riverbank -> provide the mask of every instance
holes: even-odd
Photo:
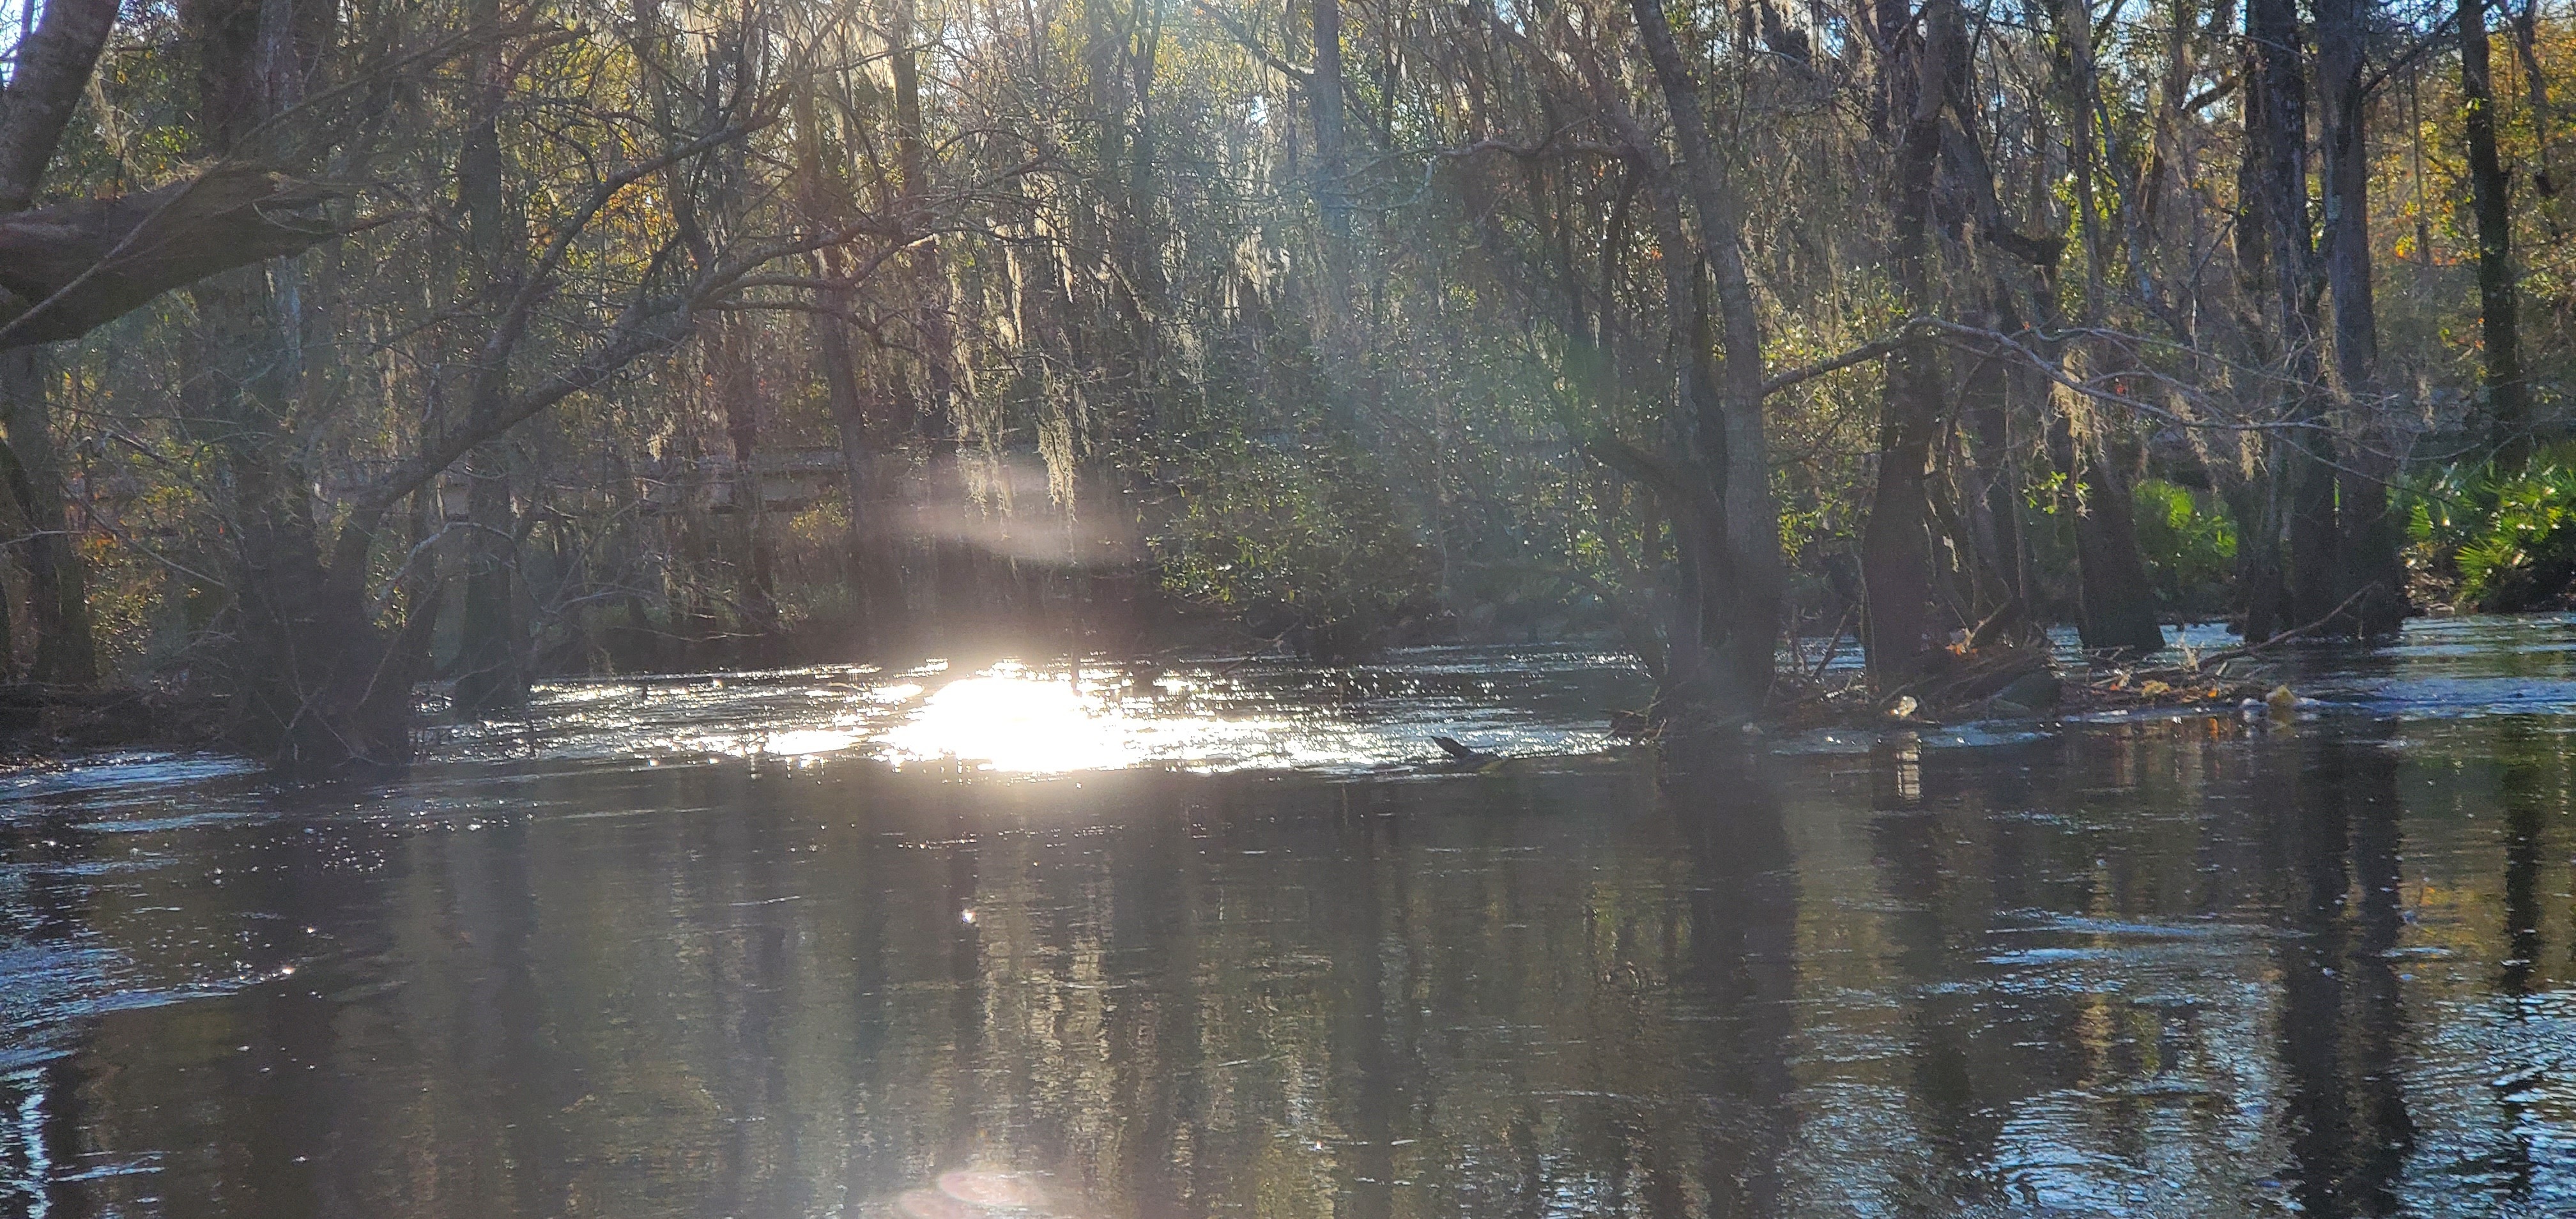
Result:
[[[87,752],[125,748],[188,750],[216,748],[221,742],[221,699],[208,695],[153,686],[70,689],[27,683],[0,684],[0,768],[44,763]]]

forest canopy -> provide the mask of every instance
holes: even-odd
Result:
[[[293,770],[400,765],[429,680],[461,716],[512,714],[538,677],[1020,651],[1099,656],[1283,647],[1326,660],[1444,640],[1613,639],[1655,676],[1659,715],[1744,720],[1822,672],[1810,639],[1856,637],[1878,692],[2070,622],[2097,653],[2151,653],[2172,621],[2226,619],[2252,643],[2290,631],[2373,639],[2414,610],[2552,605],[2576,573],[2576,464],[2558,442],[2576,308],[2572,13],[2530,1],[2039,0],[1511,0],[626,0],[33,0],[0,30],[0,475],[7,483],[0,664],[40,696],[110,685],[209,699],[232,743]]]

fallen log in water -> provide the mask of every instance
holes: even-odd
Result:
[[[2257,657],[2263,649],[2288,640],[2286,634],[2254,646],[2201,656],[2187,648],[2174,663],[2108,665],[2078,676],[2062,673],[2044,642],[1951,650],[1934,671],[1889,690],[1879,692],[1858,676],[1840,686],[1810,679],[1783,682],[1772,709],[1773,722],[1790,730],[1830,726],[1923,726],[1986,719],[2052,719],[2070,716],[2161,709],[2200,711],[2239,710],[2248,699],[2262,703],[2278,689],[2278,672]]]

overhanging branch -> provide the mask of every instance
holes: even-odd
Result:
[[[77,337],[169,291],[223,271],[286,255],[382,221],[344,227],[311,212],[339,192],[260,168],[222,167],[192,181],[106,199],[90,200],[0,216],[0,350]]]

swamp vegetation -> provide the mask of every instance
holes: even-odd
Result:
[[[2576,1214],[2576,428],[2576,8],[2524,0],[24,0],[0,29],[0,734],[0,875],[0,1214],[994,1218]]]
[[[2576,463],[2559,441],[2576,315],[2576,100],[2566,96],[2576,15],[2540,4],[2231,0],[1406,3],[1383,0],[721,0],[42,1],[20,11],[0,103],[0,467],[9,521],[0,645],[16,716],[40,728],[84,707],[176,708],[277,767],[311,774],[402,765],[434,679],[460,719],[517,713],[535,678],[974,654],[1161,655],[1274,649],[1334,661],[1409,642],[1612,639],[1653,675],[1658,721],[1737,722],[1818,692],[1783,641],[1852,634],[1878,699],[2069,622],[2098,654],[2154,652],[2170,622],[2226,620],[2252,644],[2285,631],[2384,639],[2412,608],[2553,605],[2576,570]]]

